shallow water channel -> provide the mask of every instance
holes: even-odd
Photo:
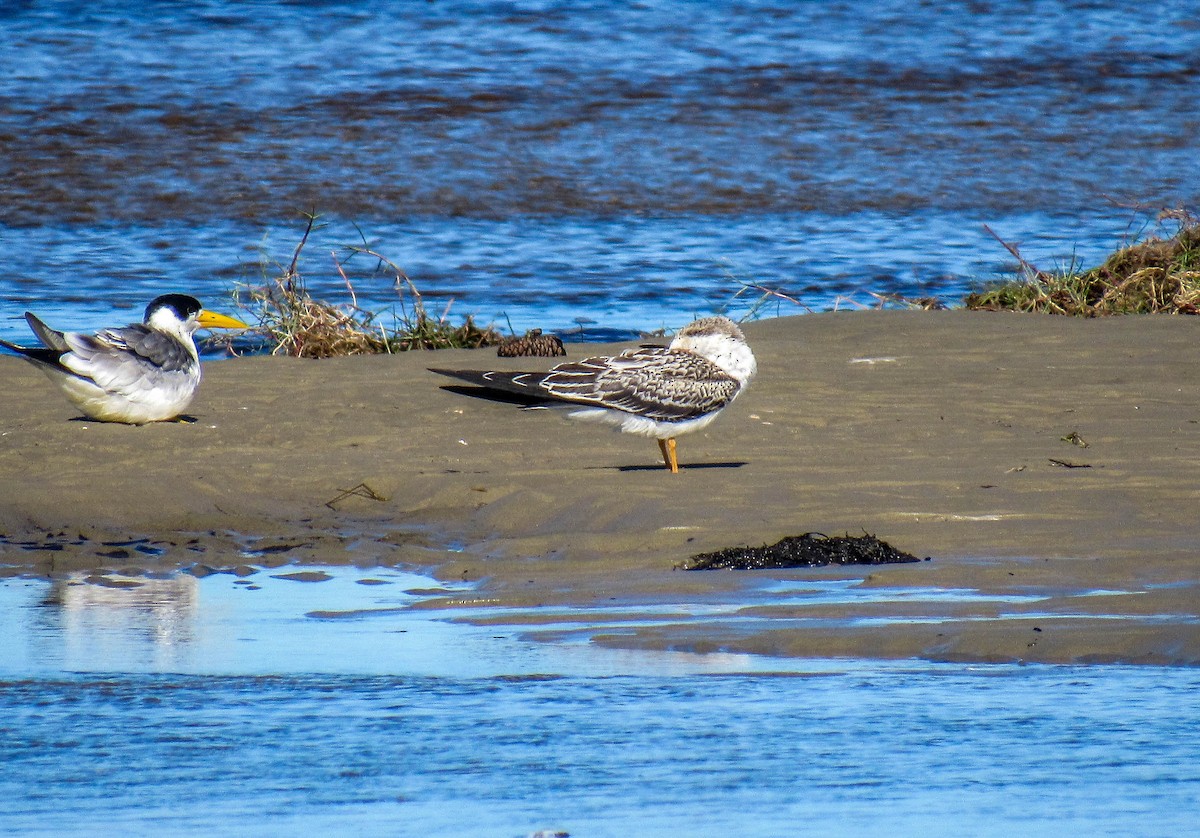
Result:
[[[538,830],[584,835],[914,835],[1187,834],[1200,807],[1199,670],[1178,668],[963,665],[841,660],[782,660],[741,655],[634,652],[600,648],[555,625],[542,641],[507,627],[469,625],[457,613],[411,606],[454,590],[397,569],[280,568],[242,579],[228,574],[7,580],[0,584],[0,765],[0,831],[22,834],[236,834],[527,835]],[[845,582],[830,582],[822,597],[846,597]],[[562,624],[585,625],[588,614],[564,614]]]

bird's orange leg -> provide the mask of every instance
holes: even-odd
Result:
[[[658,441],[663,458],[665,466],[669,468],[672,473],[678,473],[678,465],[676,451],[676,441],[674,437],[667,439],[659,439]]]

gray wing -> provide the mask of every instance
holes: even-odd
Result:
[[[144,398],[145,394],[165,389],[194,387],[199,378],[199,364],[187,349],[175,339],[152,330],[140,323],[123,328],[103,330],[93,336],[68,332],[63,337],[71,349],[60,358],[61,365],[80,377],[91,379],[102,389],[136,399]]]
[[[123,350],[138,361],[165,372],[188,371],[197,363],[188,349],[179,340],[141,324],[133,324],[123,328],[103,330],[93,337],[81,335],[73,336],[99,351]]]

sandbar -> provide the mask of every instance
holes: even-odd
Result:
[[[491,602],[534,623],[542,606],[627,606],[631,627],[597,634],[593,642],[636,648],[945,660],[1194,665],[1200,661],[1200,537],[1191,516],[1200,493],[1200,397],[1196,369],[1198,320],[1166,315],[1090,319],[955,310],[830,312],[758,321],[744,328],[760,363],[756,381],[708,430],[679,438],[680,474],[663,469],[654,442],[459,392],[426,367],[546,369],[554,359],[500,359],[493,348],[315,360],[262,356],[208,362],[190,422],[131,427],[86,421],[31,364],[0,356],[0,564],[8,575],[137,566],[405,565],[446,579],[476,581],[474,605]],[[947,597],[813,609],[790,602],[773,609],[755,595],[753,620],[637,627],[637,609],[662,602],[737,601],[742,594],[777,579],[852,579],[864,588],[985,592],[996,598],[976,603]],[[687,572],[677,568],[692,554],[739,545],[760,545],[809,531],[835,534],[868,532],[928,562],[859,568]],[[567,344],[572,357],[624,347]]]

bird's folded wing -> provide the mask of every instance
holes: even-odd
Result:
[[[704,415],[724,407],[738,394],[739,383],[713,363],[698,355],[661,348],[640,348],[615,357],[598,357],[559,366],[544,377],[539,385],[549,394],[561,400],[610,408],[660,421],[681,421]]]
[[[175,337],[155,330],[141,324],[134,324],[123,328],[103,330],[95,336],[94,341],[114,348],[123,349],[160,370],[170,372],[190,370],[197,362],[188,348]]]
[[[156,388],[177,378],[186,378],[194,374],[197,363],[185,347],[176,340],[139,324],[122,328],[104,330],[93,336],[67,332],[64,337],[72,351],[62,357],[62,365],[76,374],[90,379],[107,391],[126,394]]]
[[[656,347],[630,350],[618,356],[598,356],[558,365],[548,372],[520,372],[430,369],[434,372],[488,388],[568,403],[601,407],[635,414],[659,421],[682,421],[707,414],[728,404],[738,393],[739,383],[710,361],[695,354]]]

